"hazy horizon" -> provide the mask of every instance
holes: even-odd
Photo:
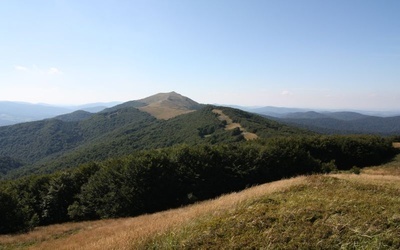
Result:
[[[57,105],[80,105],[99,102],[123,102],[140,99],[157,93],[175,91],[200,103],[215,103],[245,106],[266,106],[298,108],[344,110],[398,111],[400,102],[400,32],[400,1],[319,1],[315,0],[295,1],[234,0],[210,1],[188,1],[178,0],[156,1],[75,1],[53,0],[25,2],[26,1],[0,1],[0,87],[0,100]]]
[[[265,106],[245,105],[240,105],[233,103],[203,103],[199,102],[197,103],[204,104],[216,105],[232,107],[243,108],[251,110],[254,109],[267,108],[290,109],[308,110],[312,111],[316,111],[325,112],[323,111],[332,112],[347,111],[352,112],[350,111],[359,112],[364,112],[391,113],[400,115],[400,108],[388,109],[362,109],[342,108],[336,109],[338,108],[331,108],[309,107],[280,106],[264,105]],[[13,101],[5,100],[0,100],[0,102],[8,102],[25,104],[34,105],[39,105],[55,107],[64,108],[69,108],[73,109],[77,107],[81,107],[87,105],[95,107],[95,105],[110,107],[130,101],[134,101],[145,98],[148,96],[135,99],[136,100],[118,101],[92,102],[85,103],[69,104],[68,103],[64,104],[58,104],[38,102]]]

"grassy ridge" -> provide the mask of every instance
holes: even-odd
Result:
[[[282,249],[312,249],[316,248],[325,249],[331,248],[336,249],[342,248],[349,249],[400,249],[400,240],[397,236],[400,232],[400,214],[398,210],[400,200],[398,196],[400,189],[399,185],[394,186],[381,183],[377,184],[366,183],[325,176],[307,177],[303,183],[283,191],[251,199],[237,206],[233,209],[218,215],[210,215],[191,223],[183,228],[166,233],[151,240],[146,244],[146,248],[155,249],[256,249],[267,247]]]
[[[399,237],[400,231],[400,214],[398,210],[400,203],[400,155],[395,160],[385,165],[364,169],[360,175],[351,174],[317,175],[274,182],[247,189],[244,191],[223,196],[217,199],[199,203],[186,207],[158,213],[123,219],[61,224],[38,228],[26,234],[7,236],[0,236],[0,249],[30,248],[35,249],[158,249],[220,249],[259,248],[317,248],[376,249],[398,249],[400,245]],[[385,172],[378,175],[371,172],[378,169]]]

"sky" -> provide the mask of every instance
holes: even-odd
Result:
[[[232,104],[246,106],[269,106],[309,108],[376,110],[400,110],[400,0],[334,0],[330,1],[312,0],[113,0],[106,1],[98,0],[0,0],[0,100],[55,104],[79,104],[100,102],[137,100],[157,93],[174,91],[201,103]]]

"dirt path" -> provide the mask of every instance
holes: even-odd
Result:
[[[213,109],[212,112],[218,115],[218,119],[222,121],[226,121],[225,131],[226,130],[232,130],[236,128],[239,128],[242,134],[246,140],[251,140],[256,139],[259,137],[255,134],[250,132],[248,132],[238,123],[234,123],[233,121],[230,117],[223,113],[223,111],[219,109]]]

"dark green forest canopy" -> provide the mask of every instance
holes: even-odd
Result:
[[[6,177],[11,178],[33,173],[48,173],[67,168],[75,167],[86,162],[104,160],[111,157],[126,155],[138,150],[157,148],[162,148],[184,143],[189,145],[227,143],[239,141],[245,139],[239,134],[234,134],[230,131],[226,131],[224,125],[212,111],[216,106],[206,106],[199,110],[167,120],[158,120],[147,113],[141,111],[129,105],[123,105],[119,109],[113,108],[90,116],[86,119],[75,121],[65,121],[54,119],[15,125],[7,127],[0,127],[0,156],[12,157],[25,164],[25,166],[16,170],[9,171]],[[218,107],[249,131],[254,132],[261,138],[290,135],[311,134],[310,132],[278,123],[253,114],[235,109]]]
[[[399,152],[392,147],[392,139],[370,136],[293,136],[291,137],[277,137],[246,142],[212,145],[183,145],[160,149],[137,151],[127,156],[110,159],[102,162],[85,164],[76,168],[45,175],[31,175],[19,179],[0,182],[0,233],[7,233],[30,229],[38,225],[44,225],[69,221],[129,216],[158,211],[191,203],[196,201],[215,197],[221,194],[240,190],[246,187],[297,175],[333,171],[337,169],[349,169],[354,166],[361,167],[383,163]]]

